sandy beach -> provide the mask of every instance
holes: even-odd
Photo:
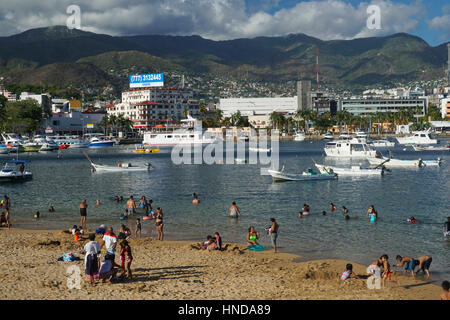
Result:
[[[75,243],[72,236],[62,231],[44,231],[38,230],[0,229],[0,299],[93,299],[161,299],[168,300],[172,299],[215,300],[222,299],[241,300],[322,299],[355,300],[359,299],[376,300],[437,300],[441,292],[440,283],[432,283],[420,277],[414,279],[395,273],[392,279],[400,281],[400,285],[388,282],[386,288],[377,290],[367,288],[365,279],[340,280],[339,276],[344,270],[348,260],[322,260],[303,262],[294,262],[298,256],[283,253],[273,254],[271,250],[256,252],[245,250],[246,245],[225,242],[226,251],[207,251],[196,249],[201,242],[158,241],[150,238],[134,239],[129,240],[134,258],[132,265],[133,279],[114,283],[99,283],[92,288],[84,280],[84,255],[78,253],[86,241]],[[81,289],[68,289],[67,280],[70,276],[66,269],[71,266],[79,266],[82,276]],[[72,262],[61,262],[56,260],[65,252],[72,252],[83,260]],[[355,273],[365,277],[366,266],[353,263]]]

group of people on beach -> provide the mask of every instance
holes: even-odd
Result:
[[[85,272],[88,281],[91,285],[95,285],[95,280],[101,280],[104,282],[107,280],[132,279],[131,264],[133,260],[132,250],[128,241],[127,240],[127,230],[123,224],[119,236],[116,236],[112,227],[108,227],[106,232],[102,236],[102,242],[100,245],[96,240],[96,233],[89,234],[89,240],[85,245],[83,251],[85,254]],[[119,244],[120,248],[119,254],[120,264],[115,263],[116,250],[117,244],[119,240],[121,240]],[[103,247],[105,252],[103,261],[101,261],[102,251]],[[119,270],[123,270],[120,276],[116,277]]]

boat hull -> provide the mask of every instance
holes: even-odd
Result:
[[[332,180],[337,178],[337,176],[333,174],[303,174],[301,175],[289,174],[282,172],[274,170],[268,170],[268,173],[272,176],[273,180],[274,181],[278,182],[285,181],[306,181],[327,180]]]
[[[104,165],[92,164],[92,166],[95,170],[97,172],[138,172],[149,171],[150,167],[151,166],[144,166],[146,167],[138,166],[132,166],[124,167],[126,166],[121,167],[117,166],[108,166]]]
[[[319,164],[316,164],[316,166],[321,173],[324,173],[332,171],[331,170],[339,176],[362,176],[360,175],[369,176],[379,176],[383,174],[384,170],[380,168],[381,169],[367,168],[356,167],[346,168],[342,168],[331,166],[327,166]]]
[[[104,141],[100,142],[93,142],[89,143],[89,147],[109,147],[114,145],[114,142],[112,141]]]

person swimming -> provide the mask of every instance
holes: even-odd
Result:
[[[310,206],[306,204],[304,204],[303,207],[303,215],[309,215],[310,213]]]
[[[410,223],[415,223],[418,221],[413,217],[411,217],[406,220],[406,221]]]
[[[192,202],[195,206],[196,205],[199,203],[198,195],[195,193],[192,194],[193,198]]]
[[[344,215],[348,214],[349,211],[348,210],[344,205],[342,208],[342,212]]]
[[[51,205],[50,204],[49,211],[50,212],[55,212],[55,210],[53,206]]]
[[[337,210],[337,207],[332,203],[330,203],[330,208],[331,212],[333,212]]]

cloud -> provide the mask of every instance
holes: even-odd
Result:
[[[448,41],[450,37],[450,6],[447,6],[443,8],[444,15],[436,17],[429,21],[428,22],[428,26],[432,29],[440,30],[441,34],[440,38]]]
[[[81,9],[81,29],[89,31],[117,35],[143,34],[200,35],[208,39],[221,40],[248,37],[286,35],[292,33],[304,33],[324,40],[337,39],[351,39],[359,37],[381,36],[398,32],[413,32],[417,27],[424,7],[420,1],[408,5],[387,0],[374,0],[354,6],[347,1],[341,0],[320,0],[300,2],[293,7],[278,9],[280,0],[264,0],[259,5],[241,0],[107,0],[42,0],[38,1],[20,0],[0,0],[0,35],[8,35],[24,31],[28,29],[53,25],[65,25],[67,17],[66,10],[69,5],[79,5]],[[381,29],[368,30],[366,22],[369,16],[365,10],[371,4],[379,6],[381,17]],[[271,12],[269,8],[278,8]]]

